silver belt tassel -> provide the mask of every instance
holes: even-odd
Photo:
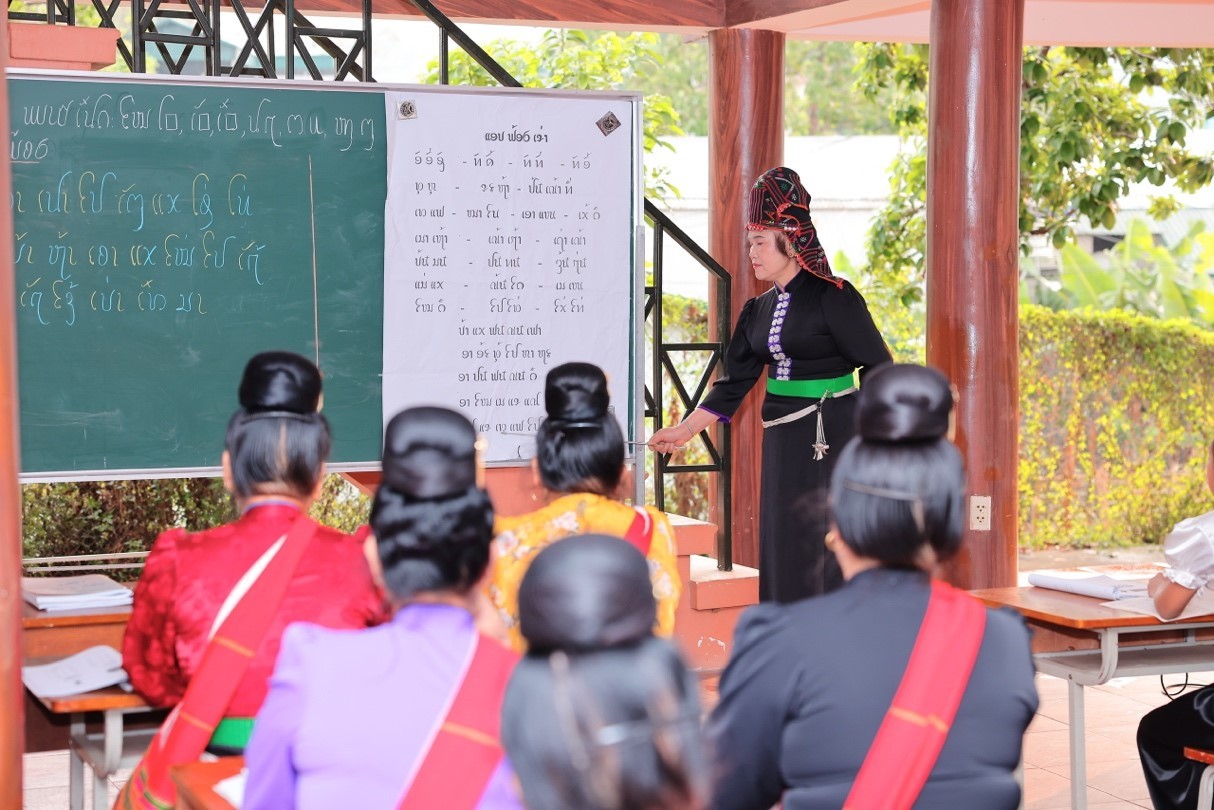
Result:
[[[823,416],[823,409],[826,399],[836,396],[845,396],[853,393],[857,390],[854,386],[836,394],[829,391],[825,392],[818,402],[788,415],[772,420],[766,420],[761,423],[764,429],[796,421],[812,414],[817,413],[816,440],[813,445],[814,451],[813,459],[820,462],[827,454],[829,447],[825,439]]]

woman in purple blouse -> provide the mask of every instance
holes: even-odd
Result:
[[[498,739],[501,699],[518,656],[478,630],[478,617],[496,618],[480,594],[490,560],[493,514],[488,495],[478,484],[475,429],[463,416],[442,408],[414,408],[397,415],[386,427],[382,482],[372,506],[367,552],[374,573],[396,610],[390,623],[365,631],[336,631],[309,624],[293,624],[285,633],[277,665],[245,755],[248,771],[243,810],[346,808],[483,810],[522,807]]]

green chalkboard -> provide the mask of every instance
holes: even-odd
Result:
[[[217,467],[243,364],[256,351],[287,348],[318,360],[325,377],[324,411],[333,428],[333,462],[375,462],[380,451],[385,197],[386,193],[385,102],[382,93],[264,83],[9,76],[22,458],[26,478],[169,474]]]

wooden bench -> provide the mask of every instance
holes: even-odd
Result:
[[[1197,804],[1198,810],[1214,810],[1214,751],[1189,747],[1184,747],[1184,756],[1188,759],[1205,764],[1199,786],[1199,792]]]

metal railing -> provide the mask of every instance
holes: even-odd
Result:
[[[202,74],[210,76],[250,76],[294,79],[297,63],[313,79],[373,81],[371,54],[371,0],[362,0],[360,20],[361,28],[325,28],[313,24],[296,6],[296,0],[271,0],[264,6],[252,10],[239,0],[228,0],[244,39],[229,62],[223,60],[225,41],[221,39],[221,0],[186,0],[184,7],[178,2],[170,8],[164,0],[88,0],[100,18],[99,27],[119,29],[119,16],[129,9],[131,22],[130,43],[120,36],[117,45],[122,60],[133,73],[148,73],[150,52],[166,66],[171,74],[187,73],[196,48],[202,53]],[[14,10],[10,0],[9,19],[76,26],[76,8],[72,0],[46,0],[45,12]],[[333,59],[334,67],[328,77],[318,64],[309,43]],[[281,44],[275,33],[275,17],[281,17],[285,33]],[[349,41],[343,49],[340,41]]]
[[[145,551],[108,554],[94,554],[48,557],[22,558],[22,570],[24,575],[37,575],[51,573],[78,573],[86,571],[111,571],[125,569],[138,569],[142,568],[149,553]]]

